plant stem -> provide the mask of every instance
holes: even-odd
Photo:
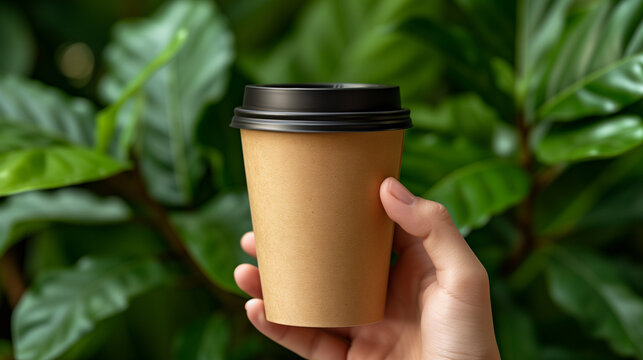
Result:
[[[519,137],[520,155],[520,163],[522,167],[529,175],[531,180],[528,193],[523,202],[518,205],[517,212],[517,221],[520,237],[518,245],[513,252],[504,263],[502,269],[503,273],[508,274],[513,273],[520,264],[529,256],[536,246],[536,241],[533,229],[533,211],[535,198],[538,188],[536,183],[533,156],[529,142],[531,128],[525,120],[524,114],[519,114],[517,121],[517,128]]]
[[[9,304],[11,308],[15,308],[25,291],[26,287],[17,259],[15,249],[9,249],[0,259],[0,282],[5,292]]]
[[[154,199],[148,193],[137,163],[134,169],[105,180],[104,183],[120,196],[142,207],[149,217],[149,221],[161,234],[173,252],[194,274],[203,285],[223,304],[230,310],[235,310],[242,309],[244,300],[219,288],[212,283],[208,277],[194,260],[188,251],[178,232],[173,225],[165,208]]]

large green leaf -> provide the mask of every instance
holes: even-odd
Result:
[[[643,121],[639,116],[631,115],[623,115],[615,117],[597,120],[587,124],[566,126],[555,126],[546,133],[536,146],[536,154],[539,160],[548,164],[566,163],[596,158],[613,157],[621,154],[643,143]]]
[[[479,144],[489,148],[493,147],[496,152],[501,155],[513,153],[517,144],[516,133],[511,127],[501,121],[496,111],[485,104],[479,96],[471,93],[466,93],[453,96],[446,99],[437,106],[433,107],[423,103],[409,103],[408,105],[411,110],[414,128],[420,129],[456,137],[465,137]]]
[[[427,91],[435,86],[440,67],[440,60],[428,49],[419,46],[415,40],[393,31],[394,23],[411,15],[435,16],[440,10],[440,4],[414,0],[379,1],[371,0],[356,0],[349,3],[341,0],[311,1],[299,17],[291,33],[269,53],[261,52],[243,58],[241,63],[244,69],[255,81],[264,83],[285,82],[347,82],[392,83],[400,86],[403,98],[425,98]]]
[[[233,278],[234,268],[241,262],[255,262],[242,251],[239,245],[240,237],[246,232],[251,230],[251,223],[250,212],[247,194],[229,194],[220,196],[195,213],[175,213],[172,218],[182,236],[189,251],[199,265],[214,283],[229,291],[244,294],[237,286]]]
[[[105,155],[91,150],[93,133],[93,108],[89,102],[83,99],[69,98],[59,91],[32,81],[8,76],[0,79],[0,152],[0,196],[29,190],[59,187],[105,178],[125,169],[125,165]]]
[[[517,51],[517,70],[519,75],[516,87],[516,94],[519,102],[524,104],[525,115],[530,122],[533,120],[536,105],[534,92],[544,80],[544,73],[550,60],[550,55],[558,40],[564,28],[567,11],[572,2],[571,0],[520,0],[518,4],[518,36],[516,41]]]
[[[31,190],[61,187],[106,178],[124,170],[126,166],[109,157],[99,153],[82,147],[72,146],[52,146],[44,148],[24,149],[2,153],[0,153],[0,196]]]
[[[616,185],[609,191],[603,194],[602,198],[596,202],[598,203],[593,209],[583,216],[578,225],[581,228],[589,228],[593,229],[600,228],[606,228],[610,226],[639,223],[643,221],[643,192],[642,181],[638,180],[630,183]],[[640,283],[643,287],[643,282]]]
[[[213,3],[204,1],[179,1],[166,4],[150,18],[119,23],[114,30],[114,41],[107,47],[105,55],[108,70],[99,87],[105,99],[111,102],[116,101],[130,81],[138,75],[172,40],[178,29],[185,28],[191,35],[175,58],[151,77],[144,87],[145,103],[142,116],[143,122],[142,130],[141,167],[149,189],[153,196],[168,204],[184,204],[190,202],[195,184],[200,180],[204,170],[203,163],[197,148],[193,146],[195,126],[205,105],[221,98],[227,84],[228,70],[233,58],[232,36],[226,25],[225,20]]]
[[[118,113],[121,109],[131,98],[136,96],[151,76],[160,68],[170,61],[181,48],[185,42],[188,35],[187,30],[183,29],[179,29],[165,49],[164,49],[141,70],[136,77],[127,84],[115,102],[98,113],[97,118],[97,138],[96,145],[99,151],[105,151],[107,148],[115,130]],[[140,111],[131,111],[134,115],[129,119],[129,123],[124,125],[125,130],[122,137],[130,136],[130,138],[119,142],[119,147],[117,151],[121,157],[124,157],[132,140],[133,132],[139,121]]]
[[[581,117],[593,115],[603,115],[613,113],[643,97],[643,54],[626,58],[584,78],[551,98],[539,109],[538,117],[559,121],[570,121]]]
[[[585,164],[578,164],[570,168],[552,184],[541,192],[537,198],[534,217],[534,227],[540,235],[558,235],[563,234],[573,229],[588,211],[590,211],[605,192],[617,183],[620,179],[638,166],[643,158],[643,151],[638,149],[608,162],[592,162]]]
[[[21,13],[7,3],[4,2],[0,4],[0,55],[0,74],[5,73],[11,73],[24,75],[30,73],[34,60],[34,52],[35,48],[34,44],[33,37],[27,23]]]
[[[8,198],[6,202],[0,204],[0,257],[16,238],[41,228],[48,222],[62,222],[85,223],[89,224],[122,221],[129,217],[130,211],[124,202],[116,198],[108,198],[102,199],[85,190],[79,189],[64,189],[53,192],[34,192],[16,195]]]
[[[538,105],[542,104],[537,113],[540,118],[546,117],[556,120],[572,120],[583,116],[612,113],[642,97],[641,83],[641,59],[637,56],[643,49],[641,20],[643,16],[643,1],[638,0],[592,2],[586,6],[580,6],[568,13],[566,26],[555,49],[549,57],[547,70],[542,72],[541,86],[534,102]]]
[[[449,211],[455,223],[462,233],[466,233],[470,230],[484,225],[492,215],[496,214],[520,202],[528,194],[530,183],[528,175],[520,168],[515,165],[500,160],[493,160],[472,164],[459,169],[448,175],[433,187],[425,194],[427,198],[444,204]]]
[[[606,260],[585,251],[556,248],[552,253],[548,268],[549,290],[553,300],[560,308],[580,321],[587,330],[597,337],[608,341],[612,349],[617,353],[624,356],[635,356],[643,359],[643,299],[635,294],[626,286],[613,266]]]
[[[490,150],[480,146],[464,137],[442,137],[432,133],[420,135],[409,132],[406,136],[404,143],[404,154],[401,165],[401,179],[414,193],[423,193],[445,176],[463,166],[483,160],[492,159],[494,155]]]
[[[54,138],[71,144],[89,147],[93,146],[94,116],[95,110],[89,101],[81,98],[70,98],[59,90],[34,81],[12,76],[0,77],[0,121],[21,126],[39,133],[43,137]]]
[[[183,330],[175,340],[174,347],[174,360],[223,360],[228,358],[226,355],[231,336],[228,321],[225,316],[218,314],[214,314],[209,317],[190,325]]]
[[[490,144],[495,126],[500,122],[498,116],[494,110],[488,106],[475,94],[468,93],[450,97],[441,102],[438,106],[434,107],[424,103],[412,104],[409,105],[413,115],[413,124],[415,128],[458,136],[462,136],[470,138],[484,144]]]
[[[80,260],[75,268],[47,272],[39,275],[21,300],[12,317],[12,333],[15,344],[15,354],[17,359],[24,360],[35,359],[42,360],[53,359],[60,355],[84,335],[92,331],[97,323],[126,309],[131,298],[167,281],[169,275],[159,263],[151,259],[97,258],[85,258]]]

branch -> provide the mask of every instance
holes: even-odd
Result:
[[[7,299],[11,308],[15,308],[25,291],[26,287],[16,256],[15,249],[9,249],[0,259],[0,282],[6,294]]]
[[[220,301],[228,308],[233,309],[243,308],[244,299],[231,294],[213,284],[201,268],[194,260],[188,251],[178,232],[173,225],[165,208],[149,195],[141,173],[138,164],[135,164],[134,169],[103,181],[107,187],[121,197],[142,207],[147,214],[152,225],[157,228],[173,252],[192,272],[203,285]]]
[[[503,274],[512,274],[536,247],[536,241],[533,229],[533,211],[536,194],[539,188],[536,179],[534,168],[533,155],[529,143],[530,133],[531,129],[525,120],[524,115],[520,114],[517,120],[520,150],[520,160],[522,168],[529,174],[531,180],[528,194],[521,204],[519,204],[517,211],[517,220],[520,236],[520,240],[518,246],[505,262],[502,267]]]

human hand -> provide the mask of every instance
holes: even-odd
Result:
[[[437,360],[482,359],[500,359],[493,328],[488,280],[486,271],[455,226],[444,206],[438,203],[413,196],[400,182],[389,177],[380,186],[380,197],[387,215],[397,223],[393,246],[398,258],[390,273],[385,318],[381,321],[371,325],[343,328],[324,329],[296,327],[271,323],[266,320],[258,268],[249,264],[241,264],[235,269],[234,276],[239,287],[253,297],[245,306],[249,320],[258,330],[271,339],[307,359],[398,359],[402,360],[423,359]],[[241,247],[249,254],[256,257],[254,234],[250,232],[241,238]]]

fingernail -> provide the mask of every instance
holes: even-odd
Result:
[[[415,196],[395,178],[390,178],[388,188],[389,192],[397,199],[402,202],[408,205],[412,205],[415,201]]]

